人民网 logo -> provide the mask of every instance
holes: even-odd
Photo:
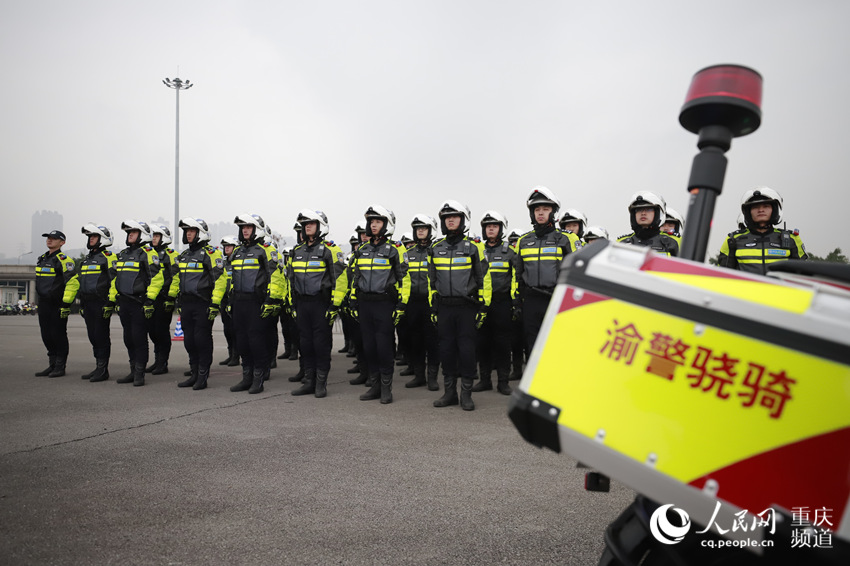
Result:
[[[688,513],[682,509],[673,507],[673,504],[665,504],[654,511],[650,519],[650,530],[655,539],[664,544],[672,545],[680,542],[690,529],[691,523]],[[682,526],[673,525],[669,520],[667,512],[670,509],[678,515]]]

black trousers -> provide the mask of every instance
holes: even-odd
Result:
[[[440,359],[443,369],[443,375],[448,378],[463,378],[474,379],[476,372],[476,339],[475,318],[477,307],[471,304],[452,305],[440,304],[438,308],[438,324],[437,328],[440,347]]]
[[[300,297],[296,304],[296,319],[300,341],[300,349],[304,372],[313,371],[329,372],[330,368],[332,341],[332,328],[325,317],[327,310],[331,303],[329,298],[320,297]]]
[[[406,323],[406,328],[409,338],[407,342],[407,356],[414,368],[426,364],[426,354],[428,363],[434,365],[439,364],[439,345],[436,326],[430,321],[430,309],[427,298],[417,299],[411,298],[408,302],[405,315],[402,321]]]
[[[271,349],[269,342],[269,328],[275,326],[273,317],[261,318],[262,301],[252,296],[238,296],[232,302],[232,312],[236,347],[242,359],[242,366],[257,369],[268,369],[271,361],[270,357]]]
[[[38,311],[38,317],[42,340],[49,356],[67,357],[69,353],[69,344],[67,334],[67,319],[61,319],[59,310],[62,306],[61,301],[48,299],[49,298],[39,297]]]
[[[150,322],[150,329],[149,334],[154,346],[155,357],[162,357],[167,359],[169,357],[172,345],[170,326],[173,314],[165,311],[165,300],[160,293],[154,304],[155,310]],[[183,323],[181,318],[181,325]]]
[[[547,309],[550,301],[550,297],[542,294],[528,294],[523,300],[523,322],[526,350],[529,354],[533,348]]]
[[[106,305],[107,301],[98,297],[92,297],[81,297],[81,304],[83,311],[83,317],[86,324],[87,332],[95,359],[109,359],[111,354],[111,349],[110,326],[111,318],[103,318],[103,307]]]
[[[478,333],[479,341],[479,361],[486,372],[496,368],[497,374],[507,376],[510,370],[510,361],[512,330],[512,311],[510,301],[493,301],[491,305],[484,323]]]
[[[228,312],[227,306],[230,304],[223,302],[221,305],[221,314],[220,316],[223,328],[224,335],[227,343],[228,350],[235,349],[235,341],[233,329],[233,323],[232,312]]]
[[[392,375],[394,370],[395,344],[395,328],[393,322],[393,313],[395,309],[395,300],[382,300],[370,301],[360,300],[359,305],[359,317],[364,357],[370,375]]]
[[[181,301],[181,323],[184,334],[184,346],[188,354],[190,366],[195,366],[208,369],[212,363],[213,341],[212,330],[213,322],[208,320],[208,310],[211,303],[198,299],[187,298]]]
[[[119,316],[123,329],[123,340],[128,352],[129,359],[131,364],[147,365],[149,357],[148,335],[150,327],[150,320],[145,318],[142,303],[125,296],[118,296]]]

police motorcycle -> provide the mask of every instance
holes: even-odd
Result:
[[[761,74],[739,65],[716,65],[695,73],[679,119],[682,126],[700,136],[688,183],[690,201],[680,257],[665,257],[645,248],[601,241],[565,257],[557,286],[522,379],[509,404],[509,416],[525,441],[570,455],[585,469],[585,489],[607,492],[612,478],[636,491],[635,501],[606,529],[600,565],[715,564],[850,564],[850,267],[795,259],[773,263],[767,277],[703,264],[715,200],[721,193],[731,139],[753,133],[761,125]]]

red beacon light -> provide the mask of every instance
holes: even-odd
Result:
[[[754,70],[740,65],[725,64],[706,67],[694,75],[679,117],[680,124],[690,132],[697,134],[706,126],[721,126],[727,128],[734,138],[754,132],[760,126],[761,120],[762,76]]]

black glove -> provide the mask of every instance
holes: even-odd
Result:
[[[144,302],[143,306],[144,316],[146,319],[150,319],[153,315],[155,310],[154,304],[154,300],[147,298]]]

